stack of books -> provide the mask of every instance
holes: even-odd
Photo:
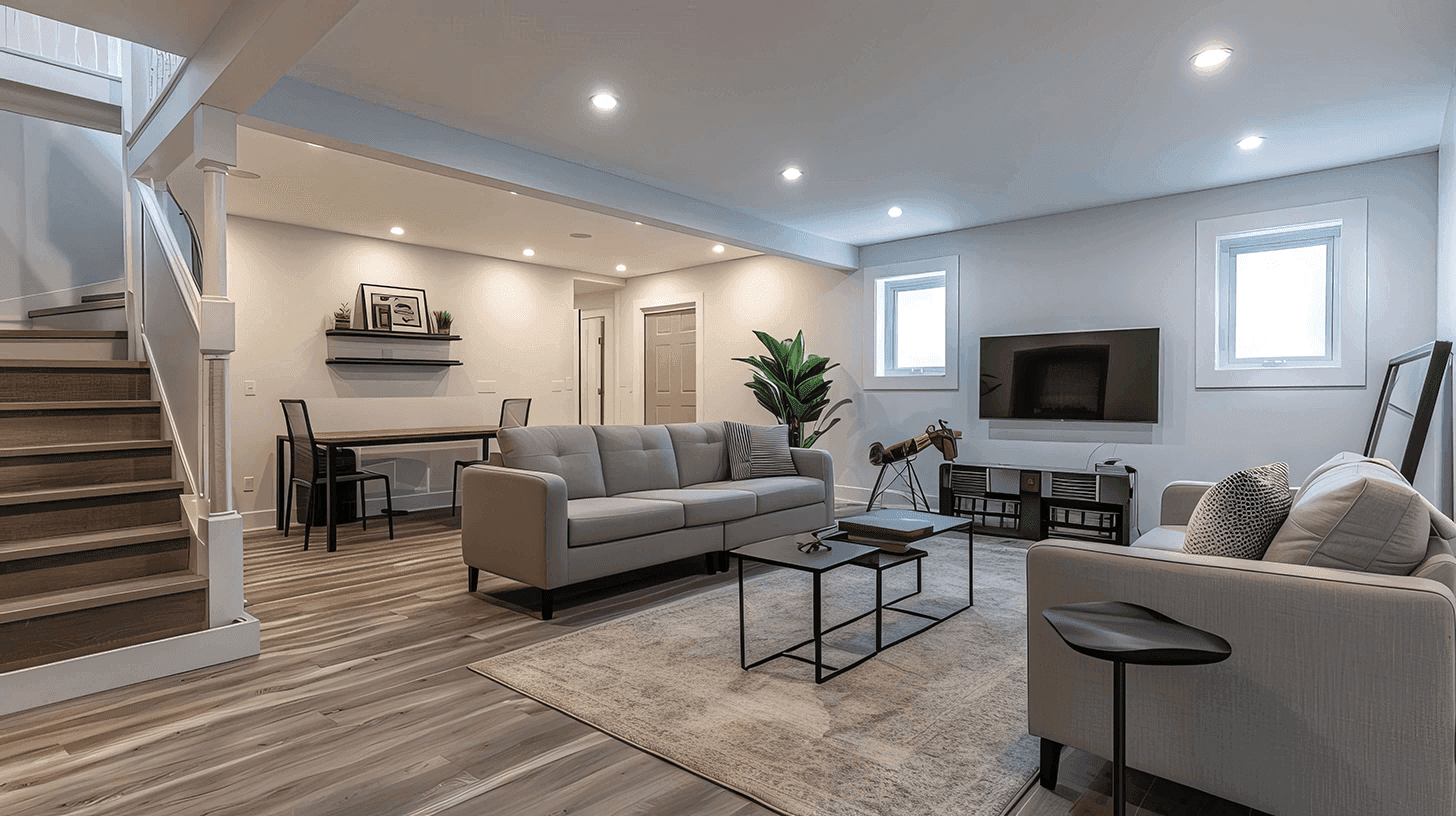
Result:
[[[839,527],[846,535],[847,539],[851,542],[874,546],[891,553],[904,553],[912,543],[922,538],[932,530],[932,525],[923,521],[914,519],[880,518],[862,524],[852,518],[839,520]]]

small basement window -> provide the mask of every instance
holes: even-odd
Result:
[[[874,328],[866,334],[866,360],[872,369],[865,372],[865,387],[871,389],[957,389],[958,331],[958,256],[950,256],[865,269],[866,325]]]

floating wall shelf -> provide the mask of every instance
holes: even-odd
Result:
[[[326,365],[380,365],[442,367],[463,365],[462,361],[456,360],[409,358],[373,358],[340,357],[326,359]]]
[[[389,340],[420,340],[451,341],[461,339],[459,335],[449,334],[426,334],[395,332],[375,331],[356,329],[335,329],[326,331],[326,336],[336,336],[356,338],[382,339]]]

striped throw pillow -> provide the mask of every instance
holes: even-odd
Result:
[[[724,424],[726,447],[731,480],[738,480],[750,478],[750,449],[749,426],[742,423],[727,421]]]
[[[752,478],[775,476],[797,475],[788,444],[788,425],[776,426],[749,426],[749,473]]]

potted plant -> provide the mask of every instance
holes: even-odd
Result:
[[[449,334],[453,320],[451,313],[447,310],[433,311],[433,316],[435,321],[436,333],[443,334]]]
[[[341,304],[339,308],[335,310],[333,317],[336,329],[349,329],[352,325],[352,306],[346,302]]]
[[[838,366],[827,358],[805,353],[803,331],[799,332],[793,341],[781,341],[762,331],[754,331],[756,336],[770,353],[753,358],[732,358],[754,367],[753,379],[744,385],[753,390],[759,403],[780,422],[788,426],[789,444],[794,447],[810,448],[820,436],[839,422],[839,417],[823,424],[839,408],[853,401],[844,398],[826,410],[829,388],[833,381],[823,377],[825,371]]]

